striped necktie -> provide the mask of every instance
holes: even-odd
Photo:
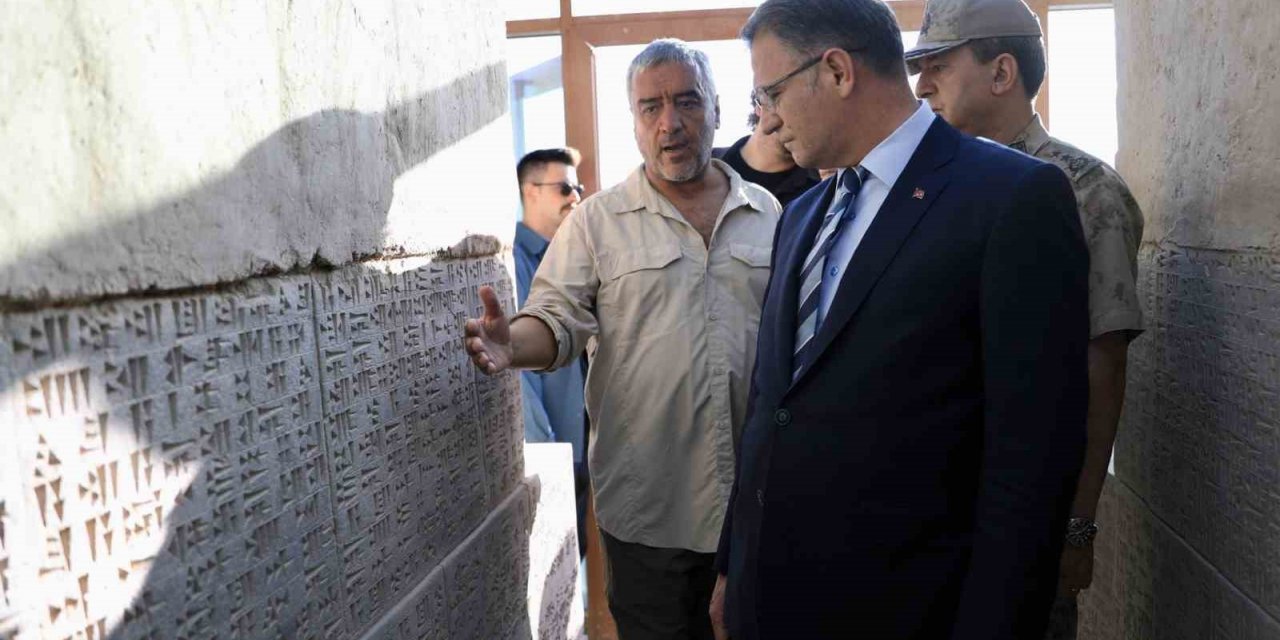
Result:
[[[859,166],[843,171],[840,180],[845,193],[836,206],[829,210],[824,219],[813,246],[806,259],[799,277],[801,285],[798,298],[798,318],[793,356],[793,380],[808,362],[813,339],[823,319],[820,314],[821,284],[827,256],[846,224],[855,214],[854,202],[866,176],[866,170]]]

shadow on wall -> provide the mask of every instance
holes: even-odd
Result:
[[[358,637],[397,603],[413,607],[412,637],[506,637],[529,627],[524,598],[528,564],[527,536],[510,534],[531,520],[534,502],[519,498],[522,473],[518,380],[478,376],[459,349],[460,318],[477,313],[476,286],[488,282],[509,300],[513,288],[492,239],[470,238],[435,256],[236,281],[225,286],[46,308],[6,299],[0,319],[0,394],[15,416],[0,427],[0,636],[116,638],[265,638]],[[481,99],[504,70],[497,65],[383,112],[326,111],[288,124],[250,150],[228,174],[109,227],[83,231],[48,249],[53,267],[80,268],[62,258],[126,250],[109,239],[132,238],[141,251],[102,259],[137,266],[127,284],[168,280],[146,268],[184,254],[195,267],[208,256],[263,244],[289,224],[307,225],[295,246],[315,247],[343,236],[354,257],[380,245],[396,177],[501,116],[504,101]],[[405,599],[437,565],[445,579],[440,609]],[[273,261],[245,249],[257,275],[277,274],[326,260]],[[459,127],[442,133],[436,116],[461,100],[467,106]],[[466,562],[440,564],[464,540],[479,540]],[[21,260],[0,267],[0,281],[13,281]],[[175,245],[175,224],[190,230]]]
[[[78,230],[58,239],[56,246],[35,246],[0,267],[0,308],[35,308],[63,295],[47,290],[48,282],[72,280],[83,283],[86,295],[137,293],[144,289],[165,290],[244,279],[246,264],[254,275],[271,275],[310,267],[341,265],[380,253],[396,178],[500,118],[507,107],[494,93],[506,85],[504,65],[489,65],[415,98],[374,113],[331,109],[288,123],[251,148],[231,169],[206,181],[200,188],[163,200],[144,210],[98,216],[114,223]],[[475,174],[483,168],[458,168],[460,175]]]

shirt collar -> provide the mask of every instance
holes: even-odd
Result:
[[[675,216],[674,207],[649,183],[642,164],[624,181],[618,213],[622,213],[644,209],[669,217]],[[765,211],[767,204],[763,199],[768,192],[761,190],[746,190],[744,181],[738,173],[720,159],[712,158],[708,170],[719,170],[729,179],[729,191],[721,212],[731,211],[745,206],[755,212]]]
[[[903,171],[931,126],[936,117],[927,103],[920,100],[917,110],[888,137],[882,141],[866,155],[861,164],[869,173],[871,177],[877,179],[891,188]]]
[[[1035,114],[1024,130],[1009,144],[1010,147],[1022,152],[1033,155],[1051,140],[1047,131],[1043,126],[1039,115]]]
[[[541,236],[536,232],[522,222],[517,222],[515,238],[515,245],[531,255],[541,256],[549,245],[549,241]]]

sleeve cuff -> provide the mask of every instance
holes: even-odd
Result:
[[[1144,331],[1141,313],[1127,310],[1117,310],[1091,319],[1090,324],[1090,339],[1095,339],[1108,333],[1123,331],[1131,342]]]
[[[555,359],[548,367],[534,370],[541,372],[549,372],[554,371],[566,365],[572,358],[570,357],[573,352],[571,341],[571,336],[562,324],[551,314],[544,310],[535,308],[526,308],[518,313],[512,318],[512,322],[522,317],[527,317],[539,320],[551,330],[556,342],[557,353]]]

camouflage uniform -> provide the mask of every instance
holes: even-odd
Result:
[[[1142,314],[1136,291],[1136,257],[1143,230],[1142,213],[1122,178],[1107,164],[1083,151],[1050,136],[1036,115],[1030,123],[1008,146],[1060,167],[1072,183],[1090,256],[1089,301],[1091,339],[1115,331],[1125,331],[1131,340],[1142,331]]]
[[[1121,177],[1106,163],[1075,147],[1049,136],[1037,115],[1009,146],[1059,167],[1068,177],[1073,187],[1090,256],[1089,301],[1091,339],[1116,331],[1124,331],[1131,340],[1142,332],[1142,314],[1136,291],[1136,256],[1142,234],[1143,222],[1141,211]],[[1077,640],[1078,602],[1076,596],[1060,593],[1052,608],[1045,640]]]

